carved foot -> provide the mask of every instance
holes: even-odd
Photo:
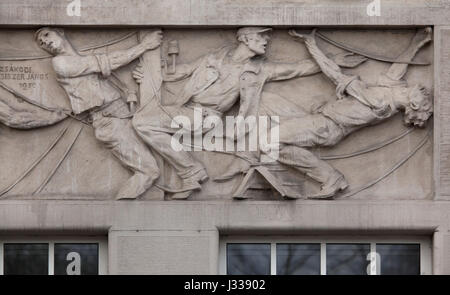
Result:
[[[327,184],[324,184],[320,192],[316,194],[308,196],[308,199],[332,199],[337,192],[341,190],[345,190],[348,186],[348,184],[343,175],[340,175],[335,181]]]
[[[296,195],[292,194],[287,194],[289,195],[285,195],[284,198],[284,199],[289,200],[307,199],[307,197],[303,195],[297,194]]]
[[[116,196],[116,200],[134,200],[138,197],[126,196],[118,196],[120,195]]]
[[[236,200],[244,200],[249,198],[247,197],[243,194],[241,195],[233,195],[233,196],[232,198]]]
[[[177,200],[184,200],[189,198],[189,197],[193,192],[193,190],[188,190],[190,191],[187,191],[175,193],[172,195],[172,199]]]
[[[432,28],[430,27],[426,27],[428,28],[420,29],[418,30],[412,41],[412,45],[413,44],[416,46],[421,47],[432,40]]]
[[[208,174],[206,173],[205,169],[202,169],[191,177],[183,179],[182,182],[182,188],[187,190],[186,191],[174,193],[172,196],[172,199],[180,200],[187,199],[193,192],[195,190],[201,189],[201,185],[199,184],[206,182],[209,178]]]
[[[153,185],[153,182],[160,176],[153,174],[147,174],[136,172],[131,178],[130,177],[124,186],[120,189],[116,196],[116,200],[132,200],[137,199],[141,195],[149,188]]]
[[[195,173],[195,177],[197,181],[197,182],[201,184],[209,180],[209,176],[206,172],[205,169],[200,170],[196,175]]]

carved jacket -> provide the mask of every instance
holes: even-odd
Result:
[[[268,61],[263,57],[256,57],[244,64],[239,80],[240,98],[240,104],[239,115],[245,117],[258,114],[260,100],[263,87],[266,82],[284,80],[310,75],[320,72],[320,68],[313,60],[309,59],[293,63],[277,63]],[[232,52],[233,48],[228,47],[222,49],[215,53],[210,54],[203,57],[191,64],[185,64],[177,66],[177,73],[174,75],[164,75],[164,81],[178,81],[190,77],[181,94],[180,101],[180,105],[188,103],[193,96],[205,90],[216,82],[219,77],[219,68],[226,55]]]
[[[68,95],[72,108],[74,114],[79,114],[87,110],[102,106],[121,97],[120,92],[107,81],[106,76],[112,72],[105,69],[105,63],[106,55],[75,56],[63,56],[52,59],[53,67],[57,75],[56,79]],[[99,72],[103,74],[100,76]]]

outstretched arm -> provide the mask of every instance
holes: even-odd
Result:
[[[87,55],[57,56],[52,59],[53,68],[59,76],[68,78],[77,77],[94,73],[101,73],[105,76],[109,76],[111,71],[129,63],[144,53],[145,51],[153,49],[159,46],[161,42],[161,32],[159,31],[149,35],[137,45],[131,48],[125,50],[115,51],[107,54]]]
[[[324,74],[332,80],[334,84],[338,85],[343,79],[347,77],[345,74],[343,74],[339,66],[332,60],[325,55],[318,47],[316,43],[315,36],[315,30],[313,30],[311,34],[307,34],[303,35],[298,33],[294,30],[292,30],[288,33],[293,36],[304,40],[306,46],[308,50]]]
[[[321,70],[315,61],[311,59],[307,59],[294,63],[282,63],[268,62],[264,64],[264,67],[269,74],[268,79],[270,81],[277,81],[286,80],[294,78],[307,76],[319,73]]]
[[[162,35],[161,31],[157,31],[144,37],[140,44],[125,50],[116,51],[106,54],[112,71],[129,63],[138,57],[142,55],[145,51],[154,49],[161,45]]]
[[[412,40],[410,45],[396,60],[403,61],[411,61],[420,49],[426,44],[431,41],[431,37],[432,29],[429,27],[424,29],[418,30]],[[401,80],[402,78],[407,72],[408,64],[404,63],[393,63],[389,69],[386,73],[386,76],[393,80]]]
[[[62,111],[48,111],[32,105],[28,103],[22,103],[15,99],[0,100],[0,123],[1,123],[12,128],[21,129],[30,129],[52,125],[65,119],[68,116]]]
[[[324,70],[318,63],[318,59],[312,58],[314,59],[307,59],[294,63],[265,63],[264,66],[269,74],[268,81],[275,81],[284,80],[316,74]],[[316,57],[320,54],[322,59],[327,59],[337,65],[337,70],[339,67],[354,68],[367,60],[367,58],[350,52],[343,52],[335,55],[325,56],[320,50],[315,43],[315,39],[312,38],[314,48],[307,48],[312,50],[316,53]],[[289,34],[296,38],[304,39],[304,35],[299,34],[292,29]]]

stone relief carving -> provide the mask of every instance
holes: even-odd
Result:
[[[280,141],[281,145],[279,161],[284,164],[293,166],[321,184],[321,191],[308,197],[311,198],[331,198],[340,190],[345,190],[349,186],[343,174],[304,148],[316,146],[332,146],[336,144],[349,134],[365,126],[372,125],[391,117],[399,111],[403,111],[405,124],[423,127],[432,113],[433,108],[429,91],[425,87],[418,85],[409,86],[402,78],[407,72],[408,63],[393,63],[386,73],[381,75],[376,85],[370,85],[357,77],[344,74],[339,66],[324,54],[316,44],[315,30],[310,34],[302,35],[290,30],[291,35],[303,40],[308,50],[322,71],[336,86],[337,101],[326,103],[316,114],[307,115],[301,118],[293,118],[281,122],[280,131]],[[431,41],[431,28],[418,31],[409,47],[398,57],[399,61],[410,62],[421,47]]]
[[[2,82],[0,86],[18,99],[0,99],[0,121],[11,128],[28,129],[56,124],[68,118],[82,126],[92,126],[94,136],[133,174],[120,186],[115,199],[135,199],[150,189],[160,191],[169,199],[187,199],[206,185],[219,188],[228,181],[234,180],[231,196],[237,199],[248,199],[247,190],[260,186],[272,189],[282,196],[293,199],[326,199],[335,197],[341,191],[348,192],[348,182],[344,174],[310,148],[335,146],[350,134],[364,127],[380,123],[400,112],[404,114],[404,124],[423,128],[432,113],[432,100],[429,90],[424,86],[406,83],[403,79],[410,64],[427,64],[412,61],[421,48],[431,41],[431,28],[418,30],[407,49],[396,58],[385,58],[345,47],[345,52],[325,54],[318,45],[316,39],[325,37],[319,33],[301,34],[293,30],[289,31],[291,38],[304,44],[310,57],[296,62],[274,62],[265,57],[272,29],[263,27],[244,27],[236,31],[237,43],[208,53],[189,63],[177,62],[176,57],[182,53],[176,40],[169,41],[167,52],[169,59],[164,61],[161,45],[164,36],[160,30],[142,30],[138,32],[138,44],[128,48],[102,53],[86,53],[76,49],[60,28],[42,28],[34,34],[38,45],[52,55],[51,64],[57,82],[64,91],[70,103],[70,108],[49,107],[24,95]],[[201,151],[173,150],[173,135],[187,127],[175,119],[181,116],[194,121],[199,109],[202,120],[212,116],[222,118],[226,115],[247,118],[251,116],[278,115],[279,145],[276,159],[264,149],[224,153]],[[321,73],[336,86],[335,98],[318,104],[310,111],[300,108],[281,95],[268,91],[266,85],[272,81],[286,81]],[[356,69],[370,59],[393,63],[385,72],[379,74],[377,83],[371,83],[356,75],[344,72],[341,68]],[[301,180],[294,185],[286,184],[285,174],[295,174],[300,172],[321,185],[317,190],[306,193]],[[61,134],[73,132],[74,138],[62,159],[35,192],[41,193],[73,146],[82,130],[66,125]],[[125,66],[138,59],[138,66],[123,70],[139,84],[137,93],[114,72]],[[186,133],[189,137],[209,132],[205,126],[192,124]],[[225,141],[236,142],[250,134],[250,128],[229,138],[225,135]],[[0,193],[5,194],[26,176],[29,171]],[[177,92],[167,93],[168,86],[182,83]],[[220,173],[210,177],[215,164]],[[172,96],[172,101],[167,104],[167,95]]]
[[[92,124],[96,138],[120,160],[124,166],[131,170],[134,174],[122,187],[117,195],[117,199],[134,199],[146,191],[159,176],[157,164],[150,151],[137,137],[131,126],[131,117],[130,108],[136,101],[132,99],[126,101],[122,98],[119,87],[114,87],[114,83],[107,80],[114,70],[129,63],[140,56],[146,51],[159,47],[162,37],[159,32],[146,35],[139,44],[127,50],[111,52],[107,54],[81,55],[76,50],[64,36],[64,32],[60,29],[42,28],[36,32],[36,42],[45,50],[54,56],[52,62],[59,84],[63,87],[69,98],[74,116],[85,115]]]

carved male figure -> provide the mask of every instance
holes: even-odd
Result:
[[[147,51],[159,47],[161,42],[161,33],[152,34],[143,39],[140,44],[126,50],[112,52],[105,54],[97,54],[81,55],[72,45],[66,37],[62,29],[42,28],[35,33],[35,39],[39,46],[53,55],[52,64],[57,76],[58,81],[68,95],[74,115],[87,115],[92,122],[96,138],[106,146],[121,162],[125,166],[135,174],[123,185],[117,195],[117,199],[132,199],[137,197],[147,190],[159,176],[159,171],[155,159],[145,144],[138,138],[131,125],[130,112],[127,104],[124,100],[122,93],[107,80],[113,70],[129,63]]]
[[[202,108],[204,116],[215,115],[220,117],[236,103],[240,102],[239,115],[245,118],[250,115],[257,115],[261,93],[266,82],[289,79],[318,73],[320,69],[314,60],[305,60],[294,63],[275,63],[264,60],[267,44],[270,38],[266,33],[272,29],[261,27],[245,27],[237,30],[238,47],[225,48],[217,52],[204,56],[192,64],[177,65],[177,71],[175,75],[164,75],[164,81],[174,81],[189,78],[181,94],[180,103],[175,106],[149,105],[138,114],[147,120],[133,120],[133,126],[141,138],[173,166],[183,181],[185,187],[190,189],[184,194],[178,194],[176,198],[187,198],[192,190],[200,188],[200,183],[208,177],[204,167],[193,159],[189,153],[185,151],[176,152],[171,145],[172,134],[179,129],[171,127],[172,119],[179,115],[187,117],[193,122],[194,108]],[[144,76],[138,67],[133,73],[138,83]],[[195,131],[195,126],[190,130]]]
[[[308,116],[281,121],[279,128],[280,132],[280,144],[279,161],[296,168],[321,184],[322,188],[318,194],[310,196],[310,198],[328,198],[333,196],[337,191],[345,189],[348,185],[343,175],[333,167],[304,148],[318,146],[332,146],[336,144],[349,134],[365,126],[376,124],[392,116],[400,111],[404,112],[404,123],[422,128],[432,113],[432,100],[427,89],[419,85],[409,86],[401,78],[406,74],[408,63],[394,63],[385,74],[380,76],[377,85],[371,86],[357,77],[344,74],[338,65],[326,56],[318,47],[315,40],[315,31],[308,35],[302,35],[290,30],[290,34],[304,41],[308,50],[323,72],[336,86],[337,100],[325,104],[319,112]],[[431,40],[431,28],[418,31],[413,39],[409,48],[398,57],[399,61],[411,61],[418,51],[422,47]]]

